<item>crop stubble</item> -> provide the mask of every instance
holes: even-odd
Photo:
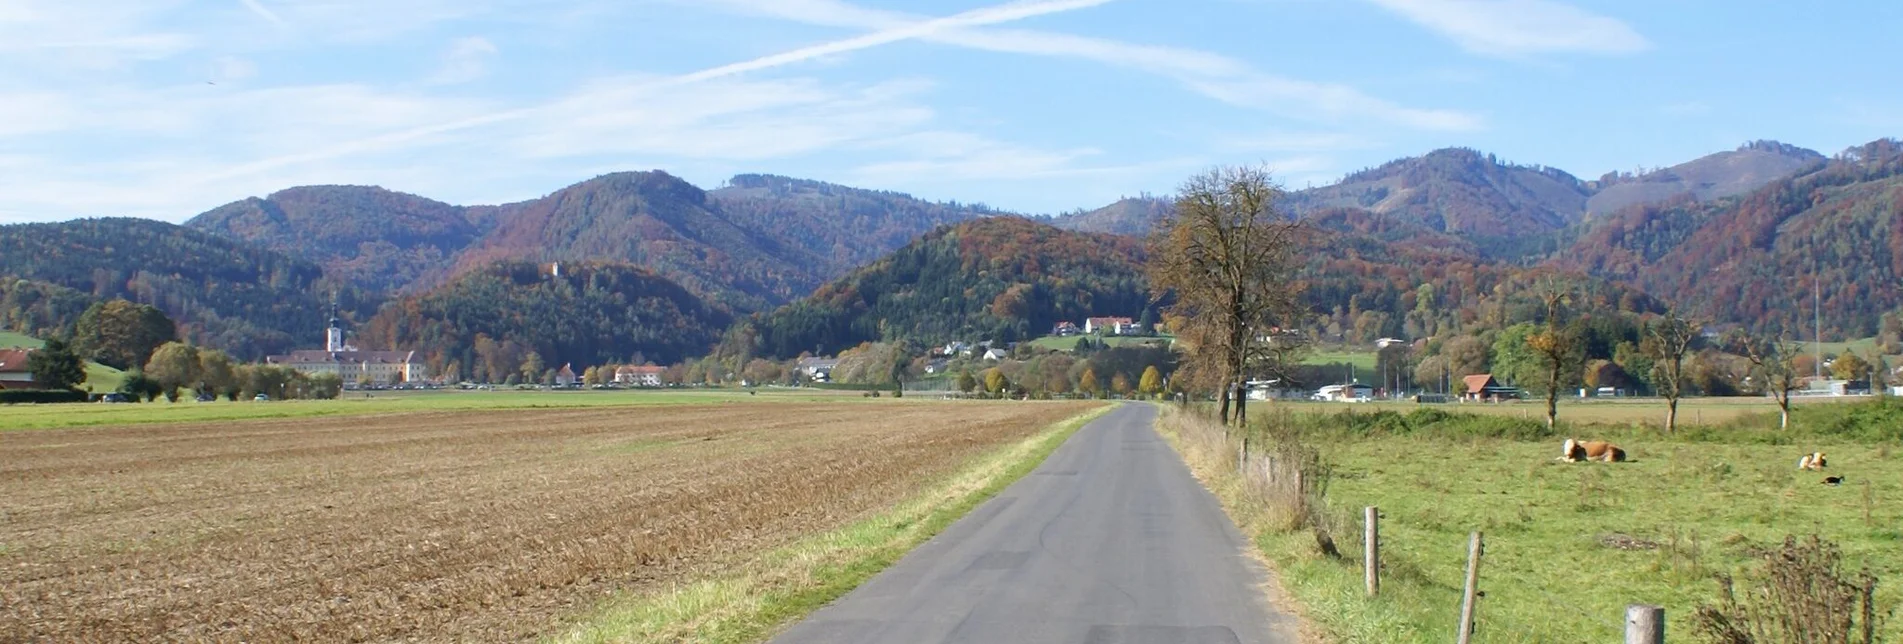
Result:
[[[746,556],[837,525],[897,501],[977,454],[1028,436],[1086,407],[1066,404],[815,404],[464,412],[6,433],[0,441],[0,640],[428,641],[515,640],[549,632],[562,616],[592,606],[608,592],[660,587],[743,562]]]

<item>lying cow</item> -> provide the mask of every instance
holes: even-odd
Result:
[[[1814,471],[1823,469],[1827,466],[1825,454],[1821,452],[1814,452],[1800,458],[1798,462],[1798,469],[1803,470],[1810,470]]]
[[[1621,448],[1606,441],[1589,441],[1581,442],[1568,437],[1562,447],[1562,456],[1556,460],[1567,462],[1594,461],[1610,462],[1625,462],[1627,453]]]

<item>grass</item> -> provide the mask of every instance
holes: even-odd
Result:
[[[1510,403],[1462,403],[1424,404],[1402,401],[1375,401],[1363,403],[1298,401],[1277,401],[1275,405],[1284,405],[1301,413],[1318,413],[1392,411],[1404,413],[1422,408],[1485,416],[1544,420],[1544,399],[1529,399]],[[1561,421],[1589,425],[1647,426],[1656,428],[1664,424],[1665,404],[1661,399],[1589,399],[1563,398],[1559,401],[1558,416]],[[1777,412],[1776,403],[1768,398],[1742,397],[1686,398],[1680,401],[1679,422],[1687,425],[1716,424]],[[1854,403],[1871,399],[1852,397],[1793,397],[1793,407]],[[1262,408],[1259,402],[1251,406],[1252,412]]]
[[[789,570],[835,549],[786,550],[858,525],[924,535],[950,521],[970,490],[995,490],[993,472],[1012,472],[1027,443],[1100,403],[867,403],[835,401],[822,403],[730,404],[462,411],[11,433],[0,439],[0,496],[8,499],[0,529],[0,605],[32,608],[0,612],[0,632],[24,641],[396,641],[522,641],[567,634],[581,612],[611,596],[652,597],[745,571]],[[889,542],[876,561],[855,550],[835,560],[859,577],[814,569],[824,588],[843,589],[912,542]],[[807,586],[776,585],[744,600],[776,590],[822,602]],[[773,617],[790,618],[808,604],[785,600]],[[762,559],[780,551],[792,559]]]
[[[1376,370],[1377,362],[1377,357],[1374,352],[1345,349],[1335,350],[1318,350],[1311,353],[1302,363],[1308,365],[1351,364],[1357,372],[1365,378]],[[1347,374],[1342,374],[1344,382]]]
[[[102,393],[117,390],[123,381],[124,375],[122,371],[94,362],[88,361],[85,366],[87,381],[80,388]],[[45,344],[42,340],[15,332],[0,331],[0,348],[40,348]]]
[[[319,401],[296,400],[263,402],[221,400],[201,404],[183,398],[177,403],[158,402],[138,404],[103,404],[89,403],[0,406],[0,431],[140,424],[327,417],[419,412],[599,407],[839,400],[858,395],[802,389],[762,389],[752,395],[736,389],[692,390],[542,391],[462,391],[372,392],[368,398],[361,392],[346,392],[339,400]]]
[[[566,643],[641,641],[757,642],[852,590],[1031,471],[1085,424],[1114,407],[1106,405],[986,456],[898,506],[845,527],[762,555],[736,573],[651,594],[614,598],[554,641]]]
[[[1774,547],[1788,535],[1816,534],[1842,545],[1850,570],[1867,566],[1880,577],[1879,606],[1903,603],[1903,527],[1903,460],[1892,431],[1863,427],[1872,423],[1894,427],[1899,403],[1802,407],[1783,440],[1776,436],[1774,416],[1746,414],[1676,438],[1622,424],[1575,424],[1565,431],[1581,438],[1612,437],[1630,452],[1633,463],[1556,463],[1558,445],[1535,420],[1455,418],[1407,431],[1393,421],[1369,422],[1350,432],[1344,419],[1296,416],[1333,470],[1326,497],[1343,561],[1319,555],[1312,534],[1253,529],[1249,534],[1278,571],[1281,582],[1330,639],[1345,642],[1426,642],[1451,640],[1455,633],[1469,532],[1485,533],[1477,642],[1618,641],[1624,605],[1645,602],[1665,606],[1670,631],[1688,638],[1693,610],[1718,598],[1717,573],[1742,571],[1755,549]],[[1381,597],[1364,598],[1359,557],[1360,508],[1380,507],[1384,567]],[[1241,519],[1249,510],[1234,491],[1235,470],[1205,457],[1197,472]],[[1797,456],[1823,450],[1832,458],[1828,474],[1848,477],[1841,488],[1819,484],[1824,474],[1794,470]],[[1893,621],[1882,630],[1892,641],[1903,636],[1903,625]]]
[[[1096,335],[1059,337],[1053,335],[1038,338],[1029,342],[1032,346],[1049,350],[1069,352],[1074,350],[1077,339],[1081,337],[1090,337],[1093,343],[1099,343],[1112,347],[1138,346],[1150,343],[1173,343],[1173,336],[1100,336]]]

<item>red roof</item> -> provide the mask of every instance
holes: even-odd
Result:
[[[0,373],[28,373],[28,360],[31,350],[25,349],[0,349]]]
[[[1469,393],[1478,393],[1488,386],[1497,386],[1491,374],[1476,374],[1463,377],[1463,381],[1466,385],[1466,388]]]

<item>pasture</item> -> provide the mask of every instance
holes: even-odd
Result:
[[[1053,435],[1055,424],[1101,406],[1093,403],[940,403],[875,401],[741,403],[675,400],[660,405],[509,408],[498,395],[486,409],[443,410],[443,398],[419,398],[422,410],[379,409],[379,413],[109,426],[0,433],[0,606],[0,631],[22,640],[216,641],[349,640],[500,641],[548,637],[585,627],[611,604],[746,570],[771,552],[879,515],[895,505],[969,478],[964,470]]]
[[[1779,545],[1787,535],[1819,535],[1842,546],[1848,571],[1867,567],[1880,578],[1879,605],[1896,607],[1903,599],[1903,451],[1893,427],[1877,429],[1889,439],[1832,428],[1873,422],[1892,426],[1897,407],[1832,405],[1800,406],[1789,433],[1775,431],[1774,405],[1704,406],[1706,426],[1684,427],[1676,438],[1630,422],[1628,410],[1655,424],[1658,405],[1580,403],[1561,410],[1562,435],[1611,439],[1629,451],[1632,463],[1557,463],[1561,438],[1546,436],[1536,409],[1529,420],[1421,416],[1407,429],[1395,417],[1315,415],[1364,405],[1293,405],[1309,413],[1290,416],[1330,469],[1326,491],[1330,532],[1346,557],[1338,561],[1319,554],[1313,534],[1258,531],[1257,542],[1282,575],[1282,582],[1338,640],[1352,642],[1448,642],[1455,633],[1469,533],[1485,533],[1477,642],[1619,641],[1623,607],[1634,602],[1665,605],[1672,641],[1693,641],[1690,619],[1696,607],[1718,599],[1716,575],[1754,568],[1754,553]],[[1369,505],[1380,507],[1384,571],[1380,598],[1363,598],[1360,562],[1360,509]],[[1831,459],[1826,472],[1798,472],[1795,461],[1809,451],[1825,451]],[[1431,406],[1452,413],[1519,405]],[[1882,629],[1892,641],[1903,636],[1903,624],[1893,620]],[[1845,476],[1842,486],[1822,485],[1824,476]]]

